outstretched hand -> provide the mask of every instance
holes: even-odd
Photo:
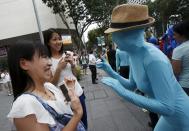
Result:
[[[124,92],[126,90],[121,83],[117,80],[113,78],[109,77],[103,77],[101,81],[103,82],[101,83],[103,83],[110,87],[115,91],[120,94]]]
[[[102,61],[97,63],[97,65],[96,63],[97,68],[104,70],[105,72],[111,76],[112,76],[114,71],[109,64],[105,58],[102,58]]]

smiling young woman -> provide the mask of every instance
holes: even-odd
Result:
[[[51,63],[48,56],[48,51],[44,45],[40,44],[20,43],[21,44],[16,44],[11,47],[8,53],[8,62],[10,73],[13,90],[14,97],[14,101],[11,109],[7,117],[12,120],[16,127],[17,131],[74,131],[79,129],[86,130],[80,124],[80,120],[83,113],[82,108],[80,102],[78,98],[75,94],[73,90],[68,90],[68,93],[71,100],[71,105],[65,103],[64,101],[65,97],[63,95],[60,90],[50,83],[46,82],[52,77],[50,66],[51,68]],[[66,113],[71,115],[70,120],[65,124],[58,121],[55,116],[62,116]],[[69,84],[66,85],[69,87]]]

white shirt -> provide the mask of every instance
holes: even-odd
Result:
[[[1,73],[1,78],[0,83],[3,83],[1,84],[6,83],[11,81],[9,73]]]
[[[6,82],[10,82],[11,81],[9,73],[7,73],[9,72],[5,73],[5,77],[4,78]]]
[[[89,54],[89,65],[96,65],[96,56],[95,58],[94,54]]]
[[[174,49],[173,52],[172,59],[175,60],[180,60],[182,63],[182,70],[179,76],[179,82],[182,87],[186,87],[186,88],[188,87],[189,89],[189,41],[187,41],[183,43]]]
[[[22,118],[29,115],[34,114],[36,117],[38,123],[43,123],[51,125],[49,126],[53,126],[56,124],[55,121],[51,115],[34,96],[27,94],[23,94],[17,98],[14,102],[10,111],[7,116],[13,123],[13,118]],[[46,100],[42,99],[42,100],[55,109],[56,112],[62,114],[64,113],[73,114],[73,113],[69,104],[67,104],[64,102],[65,98],[60,90],[52,84],[50,83],[45,83],[44,86],[53,93],[54,93],[56,100]]]
[[[66,67],[64,67],[66,68],[62,70],[60,74],[60,79],[59,77],[58,84],[56,85],[60,86],[63,82],[65,76],[68,77],[72,77],[76,79],[75,86],[75,93],[76,93],[78,97],[82,95],[83,94],[83,90],[80,85],[78,81],[77,80],[77,79],[72,72],[71,65],[69,62]],[[61,58],[57,59],[53,58],[51,58],[52,62],[51,71],[52,69],[52,74],[54,75],[57,68],[59,62]]]

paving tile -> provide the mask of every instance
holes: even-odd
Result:
[[[92,92],[87,92],[86,94],[85,92],[86,100],[87,101],[94,100],[95,96],[94,98],[94,93]]]
[[[139,131],[140,129],[143,125],[142,125],[136,120],[134,116],[133,117],[131,113],[130,115],[130,112],[125,108],[126,109],[122,109],[114,110],[112,113],[112,117],[114,121],[117,126],[119,131],[125,131],[127,129],[129,131]]]
[[[94,128],[95,126],[94,131],[118,131],[116,126],[111,117],[112,116],[105,116],[101,117],[97,119],[96,119],[92,122],[94,122]]]
[[[107,108],[109,111],[113,111],[118,109],[122,109],[126,108],[124,104],[120,99],[116,98],[113,99],[107,100],[106,99]]]
[[[107,106],[104,100],[96,100],[90,103],[91,105],[91,114],[93,119],[95,119],[103,116],[107,116],[111,115],[107,108]]]
[[[103,90],[96,90],[98,91],[94,91],[94,98],[96,99],[100,99],[108,97],[107,96],[106,92]]]

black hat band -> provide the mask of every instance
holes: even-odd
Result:
[[[112,28],[127,28],[127,27],[139,25],[148,23],[150,21],[148,19],[146,20],[134,22],[122,23],[111,23],[110,26]]]

